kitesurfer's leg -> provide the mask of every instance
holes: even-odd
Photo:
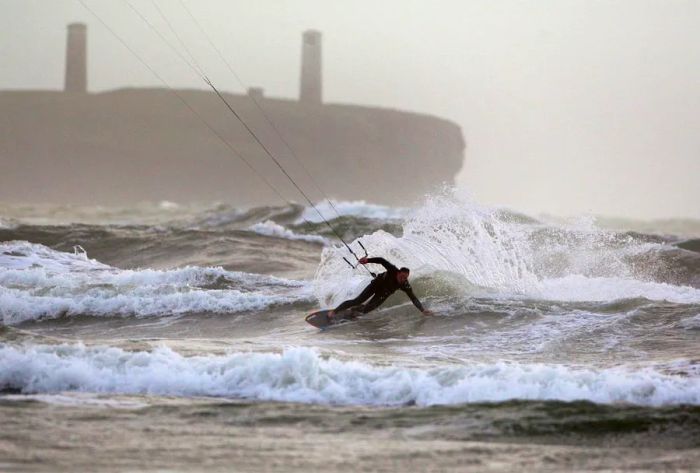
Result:
[[[377,284],[374,282],[377,280],[373,280],[356,298],[345,301],[338,306],[332,311],[329,314],[330,319],[338,312],[361,305],[365,301],[375,294]]]
[[[357,309],[363,314],[366,314],[374,310],[378,307],[385,301],[387,297],[383,297],[377,294],[376,294],[367,303]]]

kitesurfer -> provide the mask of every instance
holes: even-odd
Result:
[[[348,300],[342,303],[329,313],[331,319],[339,312],[350,308],[356,314],[365,314],[377,308],[392,294],[397,290],[401,290],[406,293],[416,307],[425,315],[432,315],[431,311],[425,309],[414,293],[408,281],[410,271],[407,267],[398,268],[383,258],[379,257],[368,258],[364,257],[359,260],[359,263],[365,265],[369,263],[380,264],[387,270],[376,276],[370,283],[356,298]],[[362,304],[370,298],[371,298],[367,303]]]

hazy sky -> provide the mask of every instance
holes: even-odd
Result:
[[[658,0],[582,1],[310,0],[183,0],[205,27],[247,84],[264,87],[266,95],[297,98],[301,31],[311,28],[323,31],[324,101],[373,105],[430,113],[452,119],[461,125],[468,144],[466,165],[458,181],[481,201],[528,211],[562,214],[592,213],[633,217],[700,217],[700,1]],[[0,89],[60,89],[63,85],[66,23],[77,21],[88,23],[89,87],[92,92],[127,86],[158,86],[158,81],[75,0],[0,0]],[[106,21],[175,86],[206,88],[122,1],[85,0]],[[224,90],[241,91],[176,0],[157,0],[215,82]],[[168,31],[150,0],[131,0],[135,6],[167,35]]]

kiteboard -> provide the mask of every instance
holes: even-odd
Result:
[[[305,321],[315,327],[323,329],[327,327],[349,322],[355,320],[359,314],[359,313],[350,309],[351,310],[346,310],[336,313],[332,320],[329,319],[328,314],[331,310],[320,310],[312,313],[305,317]]]

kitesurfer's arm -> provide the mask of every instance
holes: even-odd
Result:
[[[412,288],[408,283],[400,289],[405,292],[408,296],[414,305],[419,310],[425,315],[432,315],[432,312],[424,308],[419,300],[413,292]]]
[[[397,272],[398,268],[389,262],[385,259],[380,257],[374,257],[370,258],[364,257],[359,260],[359,263],[364,264],[372,263],[375,264],[379,264],[383,266],[387,271],[393,271]]]

